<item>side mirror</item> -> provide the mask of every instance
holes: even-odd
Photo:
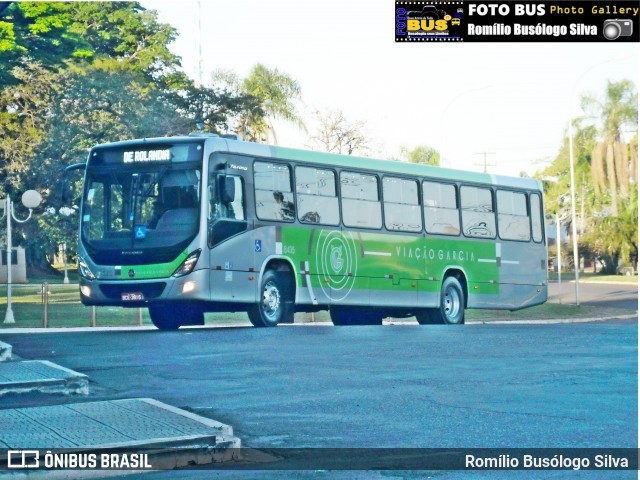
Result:
[[[63,174],[62,197],[62,202],[66,204],[69,200],[70,189],[69,186],[69,173],[76,170],[86,170],[86,163],[79,163],[75,164],[69,166],[64,169]]]
[[[232,203],[235,198],[235,182],[233,177],[226,176],[222,176],[217,177],[218,183],[218,190],[220,193],[220,199],[222,203],[227,204]]]

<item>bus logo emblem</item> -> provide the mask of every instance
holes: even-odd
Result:
[[[130,269],[128,272],[128,276],[131,278],[133,278],[135,275],[135,273],[133,269]]]
[[[339,302],[347,298],[354,286],[357,275],[358,265],[358,248],[352,232],[342,232],[338,230],[321,230],[315,245],[315,267],[323,280],[320,281],[320,287],[325,296],[333,302]]]
[[[343,254],[342,250],[342,246],[332,246],[331,250],[330,263],[334,273],[340,273],[344,264]]]

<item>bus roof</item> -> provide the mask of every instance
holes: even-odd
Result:
[[[141,142],[158,143],[165,141],[172,141],[185,142],[204,139],[212,150],[256,156],[281,160],[307,162],[335,167],[359,169],[363,169],[399,175],[429,177],[438,179],[479,183],[542,191],[542,185],[540,181],[529,178],[513,177],[417,164],[399,161],[382,160],[378,159],[290,148],[229,139],[210,134],[193,134],[188,136],[172,137],[149,138],[111,143],[95,146],[101,148],[140,144]]]
[[[364,169],[399,175],[428,177],[440,179],[497,185],[526,189],[543,191],[541,181],[529,178],[514,177],[475,172],[397,161],[382,160],[371,158],[297,149],[247,142],[226,140],[229,152],[286,160],[294,160],[344,168]]]

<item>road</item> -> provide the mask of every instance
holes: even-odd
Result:
[[[635,313],[638,309],[638,284],[622,284],[588,283],[580,282],[579,287],[580,301],[581,305],[617,308],[629,310],[629,313]],[[575,283],[567,280],[574,277],[563,274],[563,279],[560,289],[556,281],[549,282],[549,302],[557,303],[560,298],[563,304],[575,304]]]
[[[276,329],[231,328],[187,329],[176,332],[143,331],[16,334],[2,333],[2,340],[14,345],[14,353],[25,359],[47,359],[86,374],[92,379],[90,397],[70,397],[36,394],[0,396],[0,408],[5,408],[147,396],[231,424],[245,446],[260,448],[297,447],[428,447],[433,448],[490,447],[636,447],[638,424],[637,320],[580,324],[428,326],[388,325],[381,327],[282,326]],[[637,285],[580,285],[583,304],[627,309],[629,313],[637,312]],[[288,478],[425,478],[420,472],[346,472],[330,474],[303,471]],[[532,472],[493,472],[474,472],[473,478],[540,478]],[[245,478],[242,472],[190,472],[182,474],[195,478]],[[431,478],[469,478],[468,472],[428,472]],[[250,478],[282,478],[282,472],[254,472]],[[610,472],[581,472],[580,478],[610,478]],[[564,304],[573,300],[573,284],[563,284]],[[573,478],[569,472],[545,472],[544,478]],[[164,479],[175,478],[172,472],[152,475]],[[550,289],[550,301],[558,301],[554,284]],[[616,478],[635,478],[635,474],[627,477],[619,471]]]
[[[33,395],[6,395],[0,398],[0,408],[118,398],[149,397],[231,424],[245,445],[259,448],[290,447],[636,447],[638,426],[637,323],[610,323],[584,324],[427,326],[414,325],[371,327],[287,326],[274,329],[234,328],[195,329],[172,332],[149,331],[24,334],[3,335],[3,340],[13,344],[15,353],[26,359],[47,359],[89,375],[92,393],[88,398]]]

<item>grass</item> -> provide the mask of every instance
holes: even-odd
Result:
[[[77,285],[56,285],[50,284],[48,289],[47,322],[48,327],[73,327],[92,326],[92,307],[83,306],[79,300],[79,294]],[[41,285],[26,284],[28,285],[12,285],[12,307],[16,324],[8,324],[0,323],[0,328],[27,327],[43,327],[44,304]],[[95,307],[95,326],[132,326],[139,325],[140,313],[142,314],[142,325],[152,325],[147,309],[112,307]],[[205,316],[206,324],[212,324],[249,323],[247,315],[243,313],[212,313]],[[7,297],[7,287],[3,284],[0,288],[0,319],[4,318],[6,311]]]

